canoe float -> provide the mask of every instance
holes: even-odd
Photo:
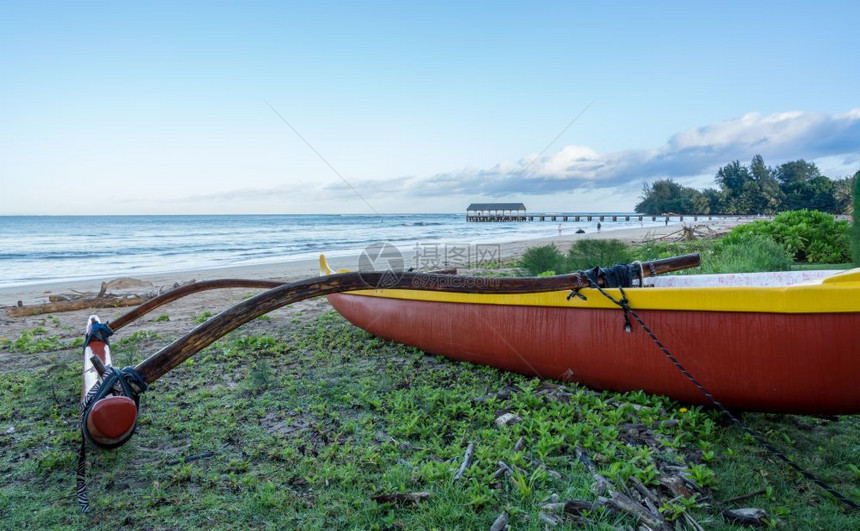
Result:
[[[630,306],[679,361],[726,407],[745,410],[818,414],[860,414],[860,268],[844,272],[802,272],[650,277],[643,286],[624,289]],[[538,293],[501,294],[391,289],[373,289],[326,295],[334,308],[349,321],[374,335],[454,359],[533,376],[577,382],[598,389],[617,391],[642,390],[688,403],[711,404],[703,395],[658,349],[648,334],[634,324],[631,333],[625,333],[623,313],[613,302],[591,287],[579,291],[585,298],[569,297],[570,289]],[[619,289],[606,289],[609,295],[621,299]],[[321,257],[321,274],[332,273]]]

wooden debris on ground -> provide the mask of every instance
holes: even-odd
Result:
[[[496,418],[495,422],[498,427],[503,427],[518,423],[523,419],[511,413],[504,413]]]
[[[397,493],[383,494],[372,496],[371,500],[380,503],[409,504],[416,504],[429,498],[430,497],[430,493],[426,491],[418,491],[420,492],[402,493]]]
[[[507,517],[506,513],[501,513],[490,527],[489,531],[503,531],[508,528],[507,521]]]
[[[148,299],[139,297],[97,297],[84,299],[54,302],[34,305],[22,305],[6,308],[6,314],[11,317],[19,317],[37,315],[78,310],[90,308],[114,308],[140,305]]]
[[[685,224],[681,229],[665,235],[653,237],[646,237],[641,243],[686,241],[706,239],[713,239],[721,237],[727,234],[731,231],[731,227],[721,228],[714,228],[706,224],[693,225]]]
[[[767,513],[763,509],[757,508],[743,508],[739,509],[725,510],[722,513],[723,517],[729,522],[742,525],[753,526],[763,526],[767,525]]]
[[[130,278],[118,278],[101,284],[99,292],[84,292],[75,290],[65,293],[49,295],[47,303],[30,305],[25,305],[19,300],[17,306],[6,307],[6,314],[11,317],[20,317],[93,308],[113,308],[135,306],[139,305],[171,288],[155,287],[151,282]]]
[[[465,471],[468,467],[473,456],[475,447],[473,443],[470,443],[467,448],[464,458],[463,462],[454,477],[455,481],[460,479]]]

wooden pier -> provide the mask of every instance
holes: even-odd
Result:
[[[641,221],[649,221],[653,222],[660,221],[691,221],[721,219],[736,219],[749,216],[707,215],[656,215],[634,214],[598,214],[548,213],[535,213],[517,214],[513,213],[475,214],[468,213],[465,219],[470,222],[529,222],[534,221],[545,222],[598,222]]]
[[[666,213],[658,215],[652,215],[632,213],[577,213],[555,212],[528,212],[523,203],[473,203],[467,208],[466,221],[471,222],[531,222],[535,221],[546,222],[613,222],[648,221],[652,222],[663,221],[692,221],[720,219],[737,219],[754,217],[756,216],[698,214],[694,215],[683,215],[672,213]]]

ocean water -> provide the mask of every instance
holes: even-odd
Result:
[[[547,222],[491,223],[468,223],[462,214],[388,214],[383,216],[369,215],[223,215],[135,216],[0,216],[0,288],[56,281],[111,278],[136,275],[312,259],[323,253],[332,256],[356,255],[367,246],[377,242],[390,242],[405,254],[413,249],[444,245],[469,245],[554,236],[558,234],[558,223]],[[565,235],[580,227],[589,232],[596,230],[596,222],[570,222],[563,223]],[[641,225],[637,222],[603,222],[603,231]],[[661,224],[646,221],[645,226]]]

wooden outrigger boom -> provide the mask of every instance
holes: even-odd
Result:
[[[363,272],[341,273],[281,285],[236,305],[215,316],[137,365],[135,369],[148,384],[154,381],[218,339],[253,319],[287,305],[307,299],[330,294],[379,288],[454,292],[507,294],[548,292],[590,286],[588,279],[581,273],[543,277],[490,278],[427,273],[398,272]],[[698,266],[701,262],[698,253],[627,266],[633,275],[646,277]]]
[[[89,332],[84,363],[84,397],[105,379],[103,372],[111,373],[113,389],[100,391],[105,396],[90,404],[85,404],[81,427],[86,440],[101,448],[115,448],[130,439],[136,425],[138,396],[148,385],[221,337],[259,316],[298,301],[330,294],[379,288],[474,293],[508,294],[546,292],[590,286],[589,280],[581,273],[543,277],[506,278],[469,277],[443,273],[381,272],[373,271],[335,274],[288,283],[269,281],[234,279],[205,281],[180,287],[150,300],[111,323],[101,324],[94,315],[88,326],[88,333],[92,326],[106,328],[105,337],[91,339]],[[270,289],[222,312],[135,366],[119,370],[111,367],[109,346],[106,337],[156,308],[183,297],[202,291],[237,287]],[[700,262],[699,254],[695,254],[627,265],[631,276],[646,277],[698,266]],[[99,371],[99,362],[105,365],[105,371]]]

